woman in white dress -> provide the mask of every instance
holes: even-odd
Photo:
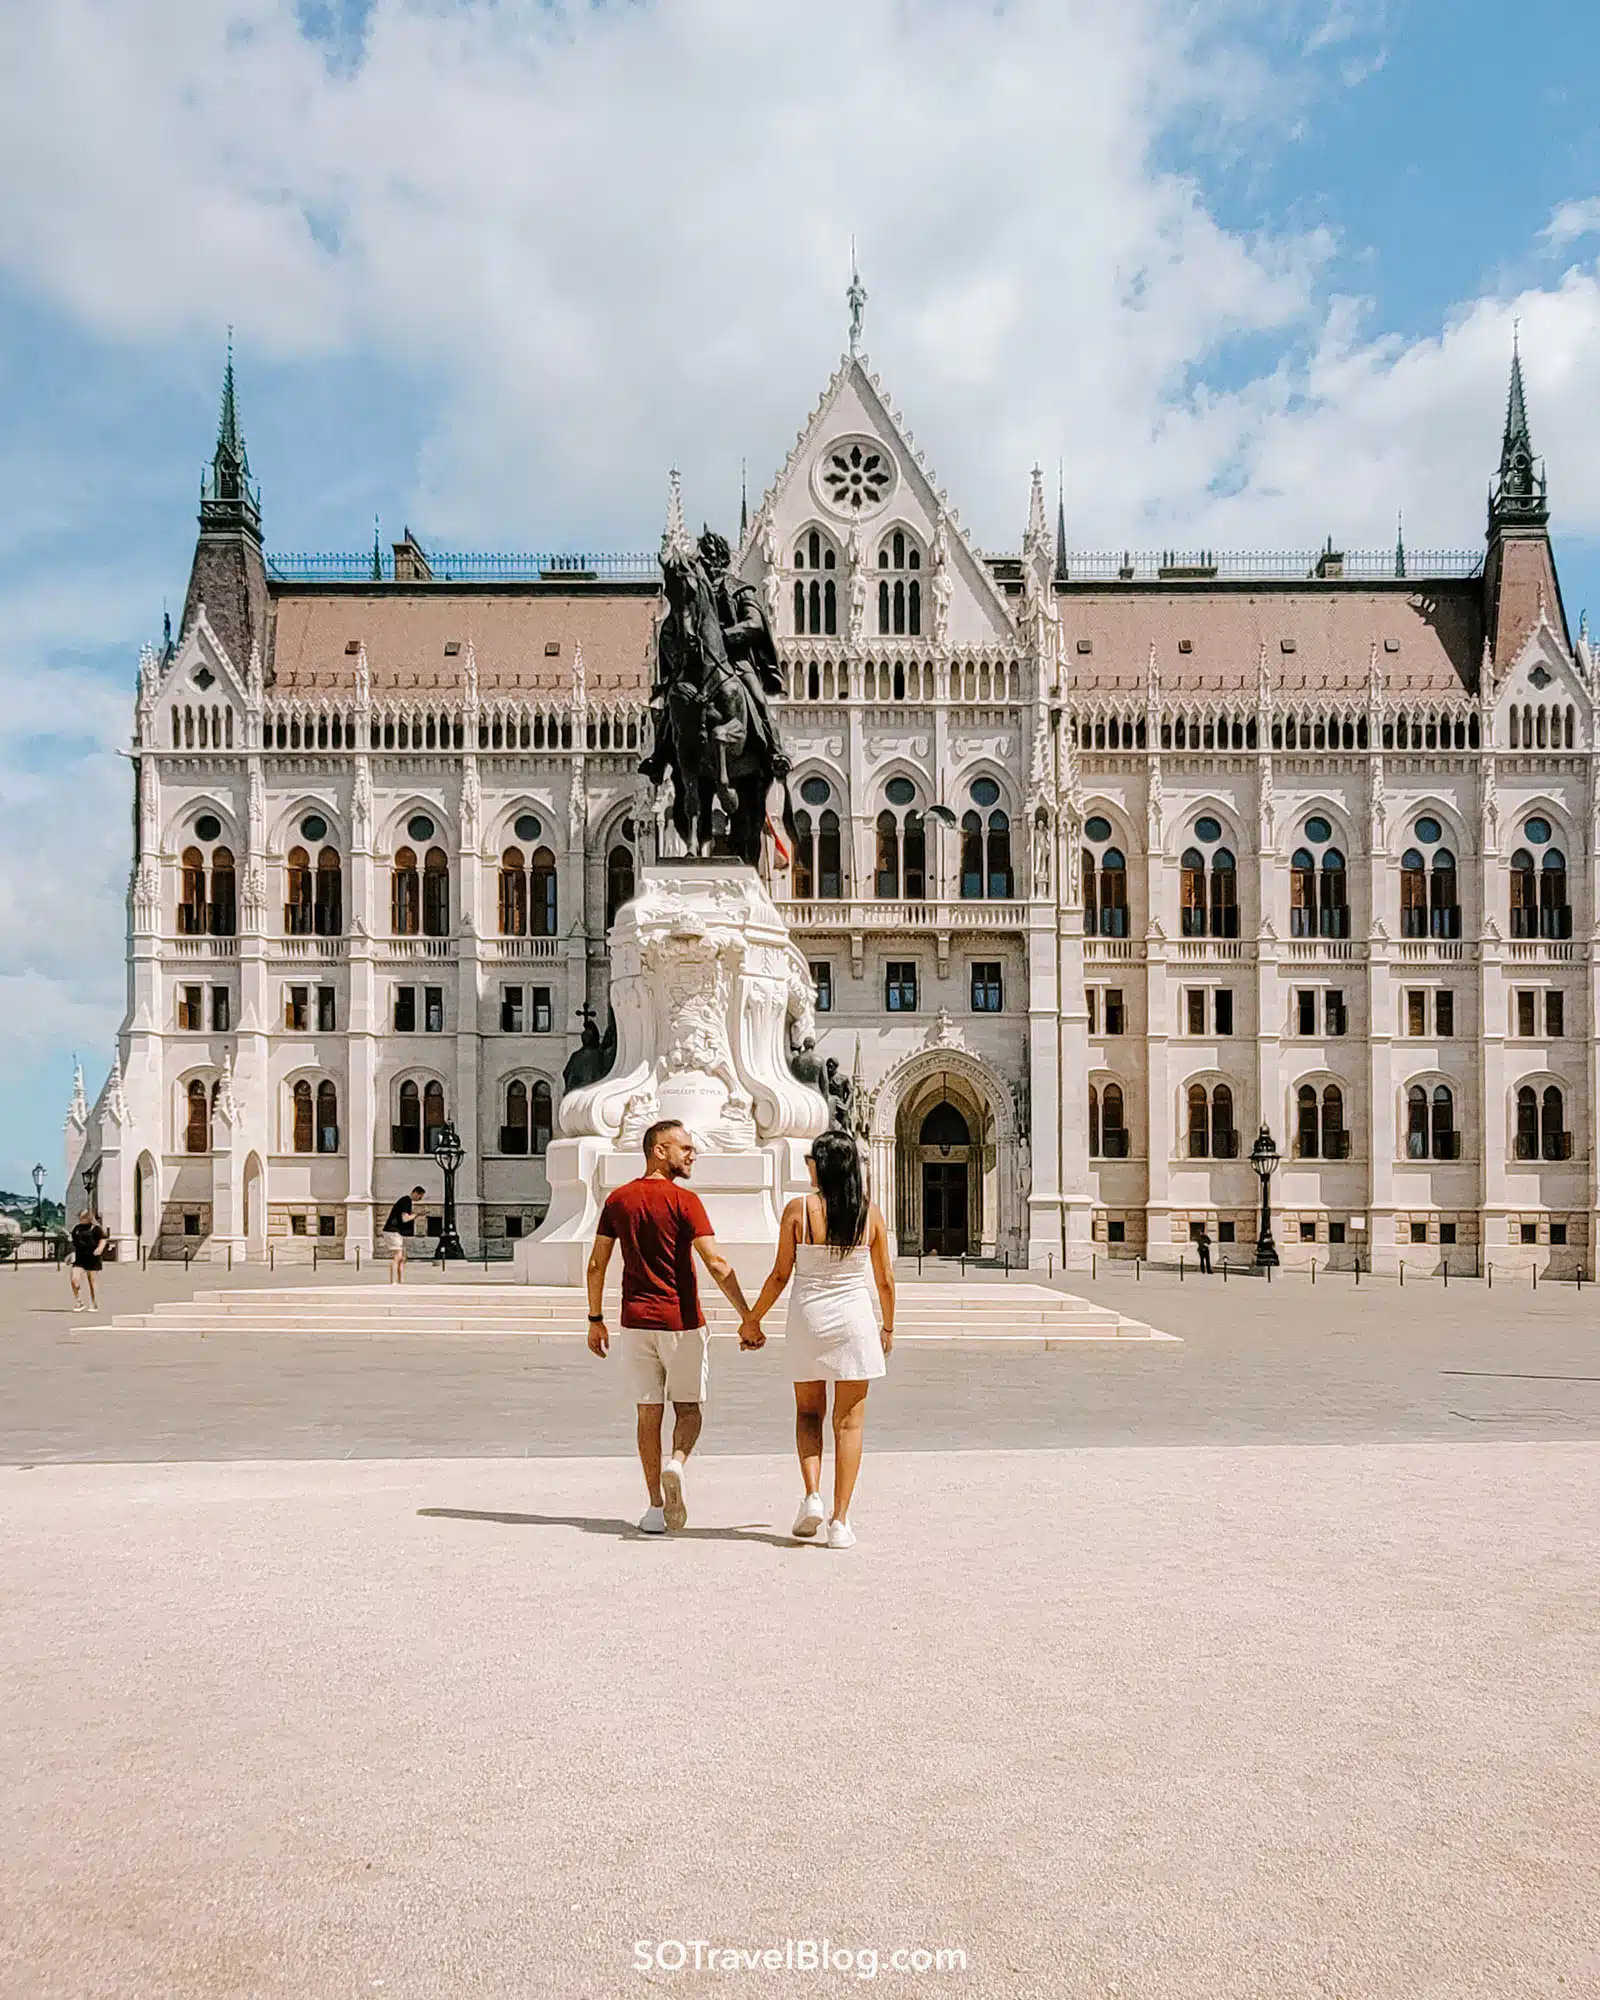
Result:
[[[775,1264],[750,1315],[758,1323],[794,1277],[785,1341],[796,1398],[796,1442],[806,1493],[792,1532],[799,1539],[822,1538],[832,1550],[855,1545],[848,1512],[860,1465],[869,1381],[884,1374],[894,1330],[895,1284],[883,1217],[867,1196],[857,1146],[850,1136],[831,1131],[816,1139],[807,1158],[816,1192],[786,1205]],[[834,1384],[833,1419],[835,1458],[831,1517],[820,1495],[827,1386]],[[875,1283],[881,1314],[881,1329],[872,1308],[871,1286]]]

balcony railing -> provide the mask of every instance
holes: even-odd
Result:
[[[340,961],[348,954],[348,941],[342,938],[294,936],[272,941],[269,947],[275,957],[290,959],[308,959],[324,961]]]
[[[1029,905],[1018,900],[957,899],[932,901],[857,901],[838,899],[787,903],[779,905],[791,928],[803,931],[876,929],[925,933],[961,929],[1004,930],[1026,928]]]
[[[1109,1159],[1125,1159],[1129,1157],[1130,1145],[1130,1133],[1125,1127],[1101,1131],[1097,1157]]]
[[[1351,1156],[1351,1134],[1346,1130],[1340,1129],[1314,1138],[1309,1135],[1295,1137],[1292,1156],[1297,1160],[1345,1160]]]
[[[1456,1131],[1433,1134],[1430,1148],[1429,1134],[1413,1131],[1407,1134],[1406,1157],[1412,1161],[1437,1160],[1459,1160],[1462,1155],[1462,1135]]]
[[[165,940],[163,948],[166,953],[179,958],[208,958],[229,959],[238,957],[238,940],[232,937],[180,936]]]
[[[482,940],[480,949],[483,958],[504,961],[554,960],[560,954],[560,940],[555,937],[495,937]]]
[[[1520,962],[1557,963],[1571,963],[1579,954],[1579,947],[1571,940],[1543,939],[1536,941],[1512,941],[1506,946],[1508,958]]]
[[[422,937],[399,937],[381,941],[381,949],[391,957],[419,959],[447,959],[452,955],[454,948],[453,940],[446,938]]]
[[[1520,1162],[1542,1161],[1547,1162],[1561,1162],[1573,1158],[1573,1134],[1564,1131],[1545,1135],[1541,1138],[1523,1134],[1515,1135],[1513,1157]]]

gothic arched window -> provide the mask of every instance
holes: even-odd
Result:
[[[330,937],[343,935],[342,907],[342,865],[338,849],[325,845],[318,855],[316,869],[314,927],[317,935]]]
[[[212,852],[209,910],[209,928],[212,936],[231,937],[237,933],[236,873],[233,852],[225,846],[219,846]]]
[[[1571,1136],[1565,1129],[1562,1091],[1553,1084],[1545,1088],[1541,1102],[1540,1134],[1542,1158],[1548,1161],[1562,1160],[1571,1157]]]
[[[818,529],[813,528],[803,535],[794,552],[794,567],[797,573],[794,585],[794,628],[797,635],[832,635],[837,633],[837,551]]]
[[[529,1149],[529,1111],[527,1086],[522,1080],[513,1080],[506,1087],[504,1113],[500,1137],[500,1152],[511,1155],[526,1155]]]
[[[528,880],[521,848],[509,845],[502,853],[499,874],[499,924],[501,936],[520,937],[528,934]]]
[[[292,936],[312,935],[314,922],[315,888],[309,853],[305,847],[296,845],[289,850],[286,862],[286,893],[284,915],[285,934]]]
[[[1291,864],[1291,936],[1347,939],[1350,933],[1347,872],[1343,851],[1331,844],[1334,830],[1327,819],[1315,814],[1305,822],[1301,845],[1294,851]]]
[[[1523,1085],[1516,1092],[1516,1127],[1514,1139],[1514,1157],[1521,1161],[1531,1161],[1539,1158],[1540,1132],[1539,1097],[1532,1086]]]
[[[395,854],[391,882],[391,925],[393,935],[400,937],[417,936],[420,924],[420,885],[415,852],[409,847],[401,847]]]
[[[330,1079],[325,1078],[318,1083],[316,1098],[316,1150],[321,1153],[337,1153],[339,1146],[337,1087]]]
[[[425,935],[433,937],[448,937],[450,926],[450,897],[448,863],[444,851],[434,846],[428,850],[424,864],[423,881],[423,930]]]
[[[422,1114],[419,1088],[415,1080],[407,1079],[400,1084],[397,1103],[397,1120],[392,1132],[392,1150],[399,1154],[420,1154],[422,1147]]]
[[[530,866],[530,926],[532,935],[553,938],[558,935],[558,884],[555,856],[548,847],[541,847],[533,853]]]
[[[196,1078],[187,1087],[186,1108],[185,1151],[191,1154],[203,1154],[211,1151],[211,1132],[210,1101],[205,1084]]]
[[[547,1081],[537,1080],[533,1085],[531,1093],[531,1150],[534,1156],[543,1157],[547,1152],[553,1133],[553,1099],[551,1087]]]
[[[885,538],[879,550],[878,630],[881,635],[918,636],[921,631],[921,552],[903,529],[897,528]]]
[[[178,924],[179,934],[196,935],[205,932],[207,921],[204,856],[198,847],[189,847],[183,851],[181,863],[181,880]]]
[[[423,1150],[429,1154],[433,1152],[442,1128],[446,1121],[443,1087],[438,1081],[428,1081],[424,1087],[422,1095]]]
[[[1295,1148],[1295,1157],[1314,1160],[1319,1154],[1319,1128],[1317,1092],[1311,1084],[1301,1084],[1296,1094],[1297,1126]]]
[[[635,895],[635,877],[634,856],[631,846],[621,842],[611,848],[607,858],[606,915],[606,928],[611,928],[619,909]]]
[[[302,1079],[294,1084],[292,1092],[292,1150],[298,1154],[310,1154],[315,1148],[313,1125],[314,1106],[312,1088],[309,1081]]]

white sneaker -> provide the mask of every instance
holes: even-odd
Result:
[[[836,1519],[829,1522],[827,1534],[827,1546],[833,1550],[844,1550],[855,1546],[857,1537],[848,1522]]]
[[[648,1535],[661,1535],[665,1533],[667,1525],[662,1507],[651,1506],[647,1510],[638,1523],[639,1532]]]
[[[74,1302],[72,1309],[74,1313],[81,1313],[87,1309],[85,1303],[80,1300]]]
[[[793,1525],[792,1533],[797,1539],[812,1539],[826,1525],[826,1510],[820,1494],[810,1493],[806,1497]]]
[[[663,1468],[661,1479],[664,1502],[665,1527],[673,1531],[681,1530],[687,1523],[687,1510],[684,1492],[684,1468],[681,1460],[673,1459]]]

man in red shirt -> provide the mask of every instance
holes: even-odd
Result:
[[[685,1526],[684,1464],[700,1434],[708,1377],[707,1332],[702,1320],[693,1260],[696,1254],[740,1316],[740,1346],[753,1349],[765,1344],[731,1265],[718,1248],[703,1203],[683,1184],[691,1175],[696,1148],[683,1124],[668,1119],[652,1125],[644,1134],[645,1175],[614,1191],[605,1203],[587,1270],[589,1350],[604,1359],[610,1348],[603,1308],[604,1281],[614,1246],[622,1245],[621,1353],[637,1407],[637,1446],[651,1504],[638,1525],[645,1534],[658,1534]],[[674,1403],[672,1457],[663,1468],[661,1430],[667,1397]]]

